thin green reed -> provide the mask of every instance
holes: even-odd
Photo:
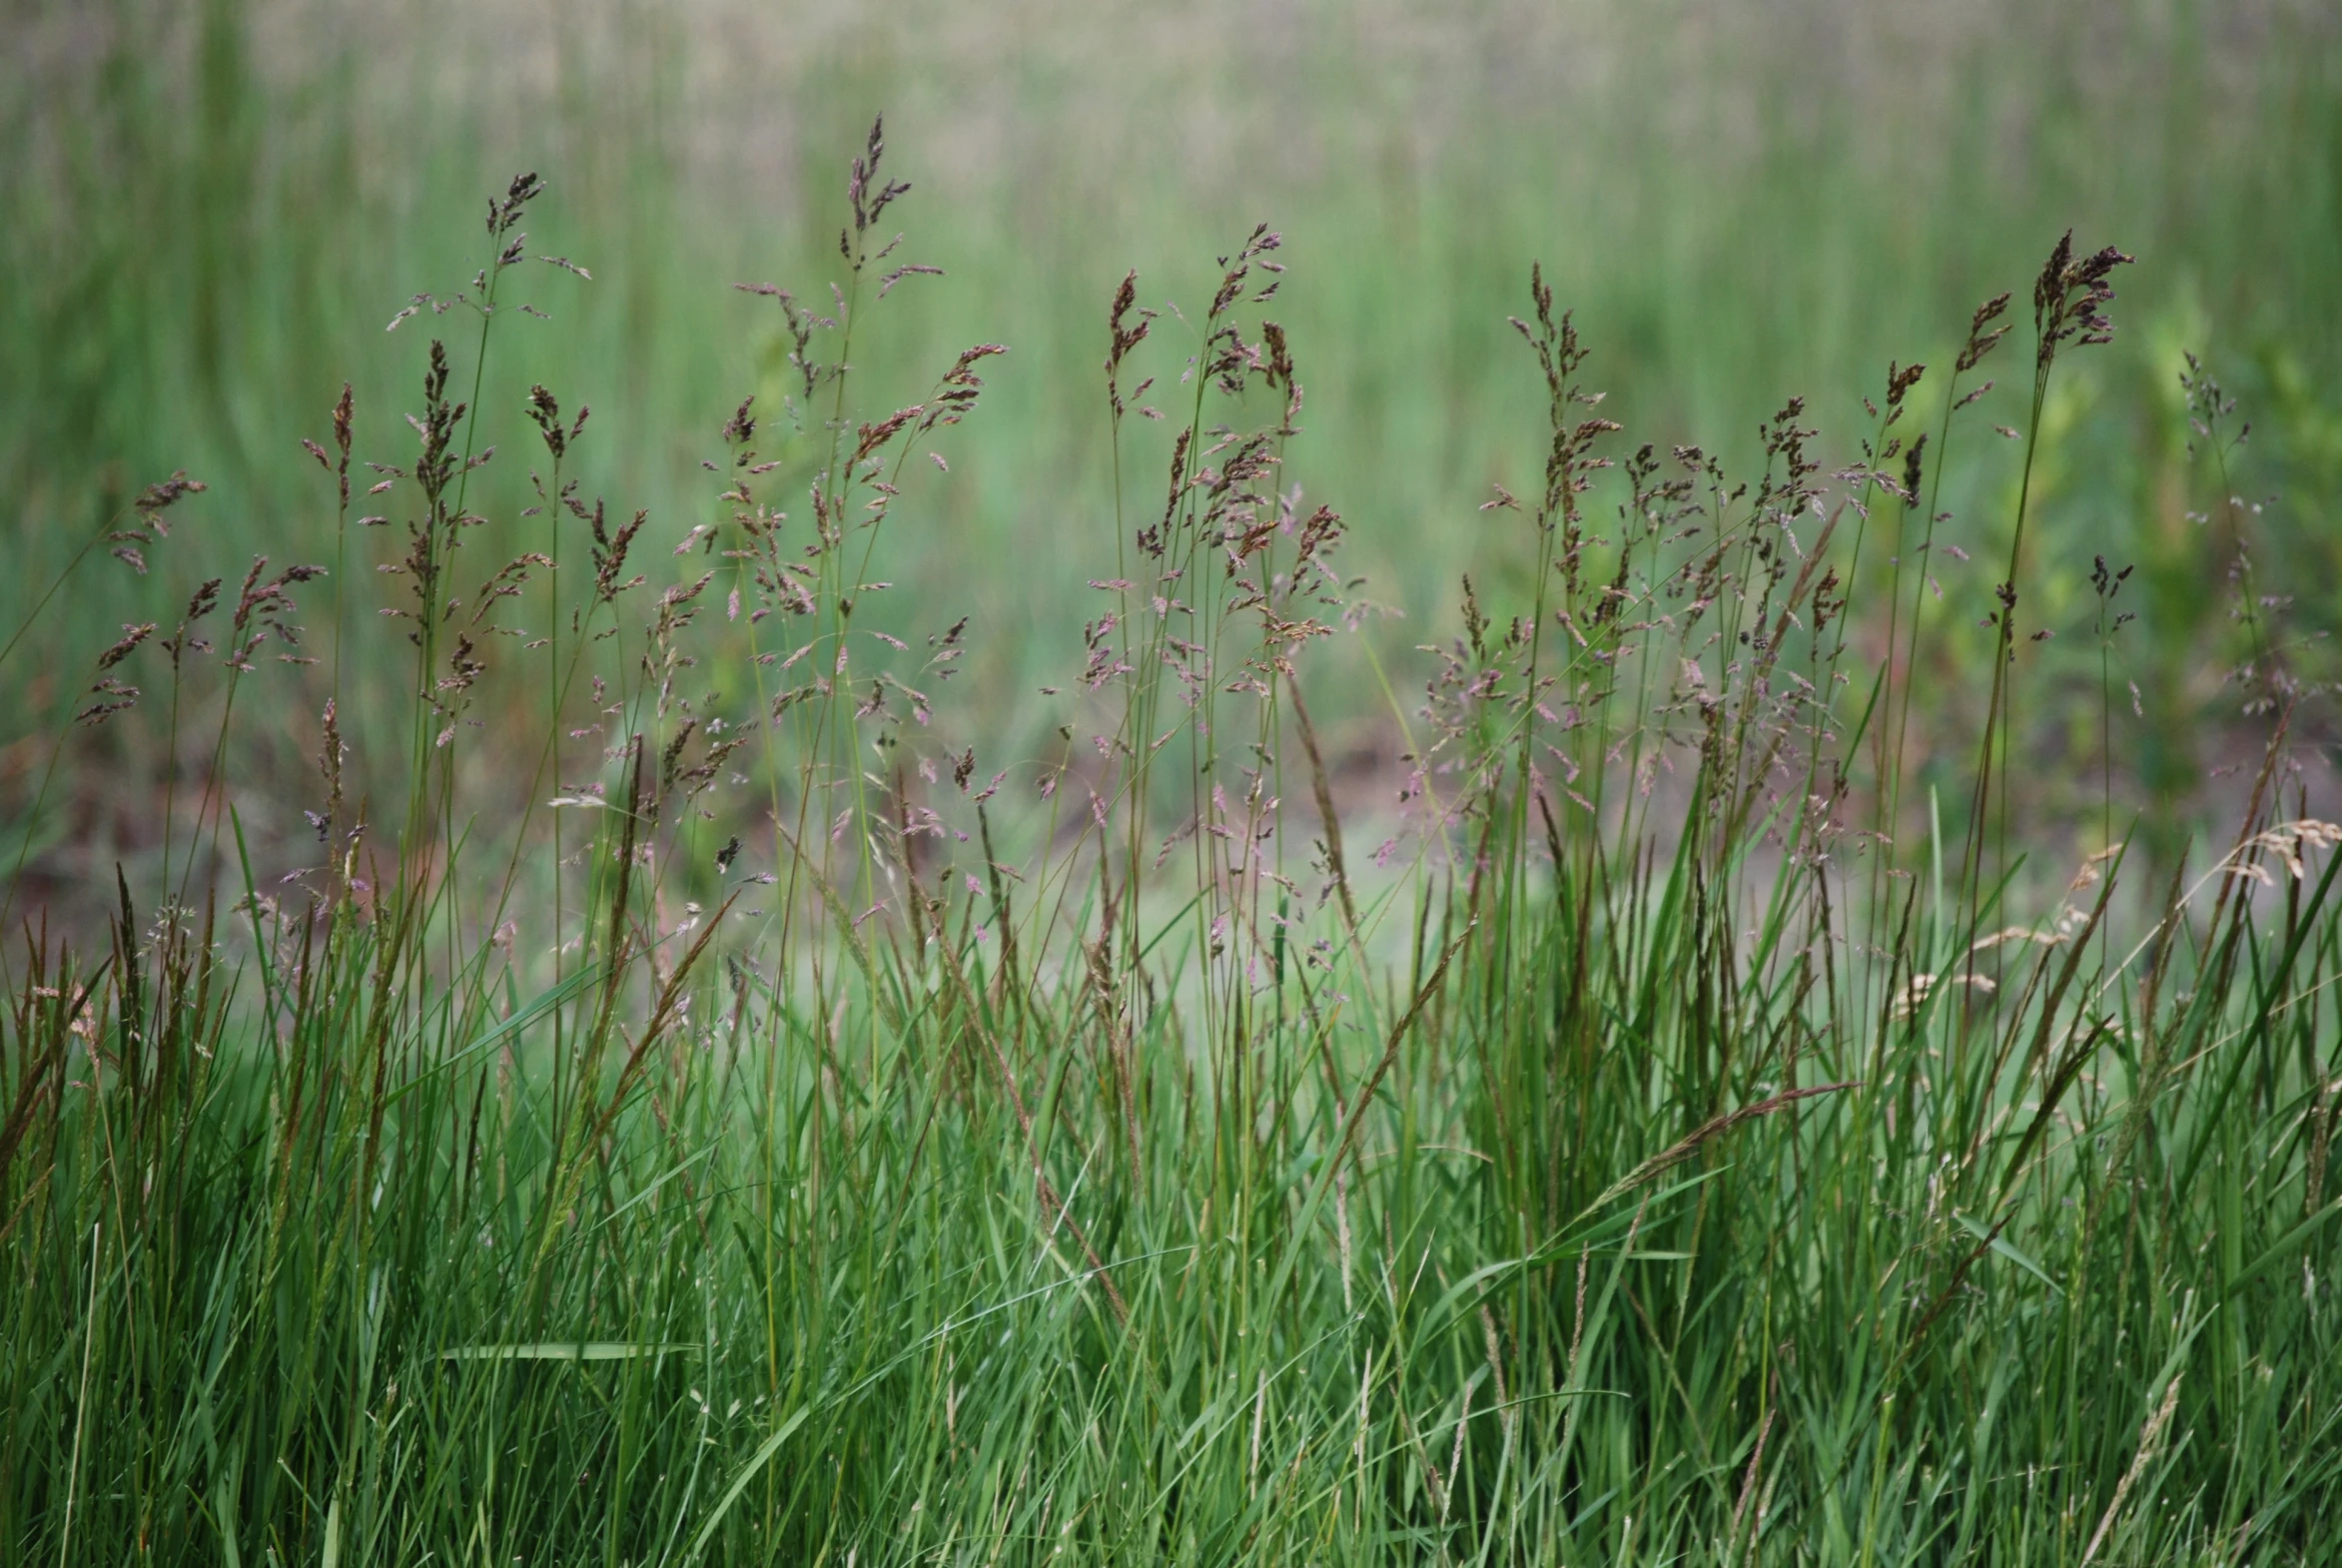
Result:
[[[2103,310],[2114,297],[2109,280],[2114,269],[2133,260],[2111,245],[2083,258],[2074,256],[2070,230],[2054,245],[2033,288],[2036,353],[2016,505],[2005,574],[1994,591],[1998,607],[1990,613],[1998,634],[1991,689],[1973,786],[1963,896],[1971,926],[1982,920],[1982,857],[1986,817],[1992,819],[1997,875],[2004,883],[2011,870],[2007,857],[2008,827],[2007,769],[2014,738],[2015,608],[2034,468],[2051,372],[2062,347],[2082,348],[2111,343],[2112,323]],[[1997,813],[1993,811],[1991,777],[1996,763],[2001,777]],[[2044,640],[2045,628],[2029,640]]]
[[[1909,759],[1909,723],[1919,694],[1921,631],[1928,594],[1942,592],[1936,559],[1938,523],[1943,519],[1944,478],[1948,468],[1953,414],[1976,403],[1993,387],[1989,380],[1963,392],[1960,381],[1978,369],[2010,328],[2002,321],[2010,295],[2003,293],[1981,303],[1973,313],[1945,393],[1944,409],[1935,440],[1936,456],[1928,480],[1925,519],[1911,593],[1910,625],[1904,633],[1905,684],[1902,705],[1894,714],[1892,750],[1881,772],[1887,803],[1883,818],[1889,835],[1900,833],[1903,817],[1902,786]],[[1907,476],[1917,472],[1922,460],[1916,443],[1907,457]],[[1891,655],[1894,616],[1902,611],[1899,593],[1891,602]],[[1901,857],[1882,855],[1884,863],[1900,869]]]

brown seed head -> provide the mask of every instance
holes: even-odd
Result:
[[[2035,285],[2034,298],[2038,370],[2045,373],[2063,344],[2072,341],[2077,348],[2111,342],[2112,324],[2103,309],[2115,296],[2109,281],[2113,268],[2131,263],[2133,258],[2110,246],[2082,258],[2074,257],[2069,229],[2054,246]]]
[[[1964,374],[1973,369],[1992,351],[2010,328],[2003,320],[2012,295],[2004,292],[1978,306],[1972,315],[1967,339],[1955,363],[1955,374]]]

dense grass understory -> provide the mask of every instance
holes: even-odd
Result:
[[[1375,983],[1292,972],[1213,1021],[1163,1008],[1124,1039],[1080,969],[1034,985],[949,950],[887,968],[878,991],[778,1000],[746,970],[658,1028],[610,1024],[597,969],[520,1006],[398,990],[388,937],[347,924],[235,1000],[183,947],[122,997],[138,936],[102,977],[94,1043],[70,1024],[90,977],[39,975],[8,1036],[5,1537],[18,1561],[857,1561],[2318,1562],[2341,1484],[2330,1192],[2332,873],[2265,924],[2240,913],[2149,998],[2099,996],[2080,946],[2046,953],[2006,1019],[1940,1004],[1856,1030],[1849,979],[1749,943],[1688,856],[1648,884],[1567,883],[1469,927],[1461,900],[1435,915],[1422,970]],[[1923,920],[1912,949],[1954,958],[1959,935]]]
[[[297,628],[313,567],[204,586],[170,635],[135,625],[98,658],[85,728],[142,700],[217,727],[209,770],[174,783],[156,894],[122,881],[111,949],[12,944],[0,1043],[0,1552],[29,1563],[1255,1562],[2044,1564],[2324,1562],[2342,1482],[2332,1144],[2342,831],[2308,816],[2290,738],[2318,695],[2226,516],[2240,613],[2221,647],[2259,732],[2240,825],[2190,859],[2129,848],[2108,770],[2077,871],[2029,872],[2058,824],[2010,823],[2010,758],[2045,705],[2025,513],[2055,375],[2107,336],[2117,252],[2055,247],[2033,292],[2030,345],[2005,348],[2007,296],[1977,310],[1954,370],[1892,367],[1852,465],[1824,476],[1794,400],[1767,422],[1763,471],[1742,484],[1700,450],[1631,448],[1579,379],[1586,352],[1538,273],[1519,327],[1544,381],[1543,479],[1484,508],[1515,550],[1509,571],[1462,584],[1462,632],[1390,721],[1408,748],[1398,818],[1344,813],[1301,696],[1312,657],[1359,603],[1330,561],[1343,527],[1285,474],[1303,400],[1266,228],[1229,255],[1181,353],[1142,376],[1173,320],[1111,302],[1102,427],[1147,494],[1097,544],[1096,604],[1053,750],[994,758],[938,698],[966,640],[888,620],[879,534],[983,388],[980,344],[907,406],[862,407],[850,350],[900,267],[876,128],[854,166],[836,295],[764,294],[791,342],[785,407],[744,402],[723,431],[722,508],[668,557],[567,477],[586,419],[533,391],[536,507],[481,534],[464,486],[493,449],[463,395],[511,304],[532,178],[490,203],[488,263],[454,308],[465,345],[431,344],[412,455],[355,471],[352,401],[313,450],[339,497],[334,644]],[[320,864],[281,882],[254,876],[232,762],[270,652],[310,649],[333,669],[370,563],[409,638],[403,783],[361,793],[331,706],[321,715]],[[1930,581],[1940,464],[1985,372],[2031,352],[2031,411],[1997,587]],[[1906,779],[1910,727],[1946,713],[1922,682],[1984,610],[1970,773]],[[183,482],[142,496],[123,547],[157,554]],[[2122,572],[2099,563],[2100,712]],[[2199,369],[2190,384],[2214,455],[2233,412]],[[521,541],[492,571],[457,553],[485,537]]]

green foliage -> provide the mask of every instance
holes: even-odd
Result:
[[[30,554],[0,676],[40,690],[14,714],[8,914],[59,907],[71,939],[31,926],[0,970],[0,1543],[24,1561],[1017,1561],[2315,1563],[2342,1490],[2331,1180],[2342,831],[2309,812],[2324,609],[2262,590],[2292,540],[2239,493],[2248,461],[2313,468],[2314,439],[2246,451],[2233,396],[2192,357],[2170,406],[2113,415],[2141,309],[2112,253],[2058,241],[2030,303],[1962,294],[1925,329],[1950,352],[1887,370],[1839,466],[1774,376],[1836,352],[1772,343],[1745,295],[1672,302],[1698,243],[1564,311],[1574,267],[1489,283],[1484,168],[1408,221],[1452,257],[1430,328],[1389,266],[1283,268],[1372,204],[1330,195],[1297,242],[1246,219],[1175,315],[1111,275],[1052,299],[1031,345],[950,330],[878,124],[819,211],[814,285],[682,306],[562,237],[562,181],[501,180],[464,257],[421,207],[283,299],[295,314],[393,263],[456,283],[395,323],[380,392],[304,372],[229,395],[258,306],[249,230],[221,215],[188,306],[128,304],[146,253],[31,257],[218,379],[218,402],[159,378],[152,429],[220,462],[91,503],[80,473],[131,379],[88,376],[89,449],[43,425],[16,494],[97,508]],[[2210,854],[2115,729],[2167,665],[2244,761]],[[242,10],[222,0],[195,30],[199,165],[250,171],[272,145]],[[2122,462],[2206,517],[2138,568],[2076,554],[2074,525]],[[156,774],[100,927],[51,892],[63,849],[104,853],[80,781],[129,764]],[[288,484],[229,440],[313,425],[297,554],[258,564],[218,503]],[[1602,396],[1604,307],[1636,334],[1747,325],[1757,356],[1712,332],[1714,378]],[[1018,301],[1096,264],[1095,239],[1055,212],[976,269],[976,295]],[[711,398],[694,373],[693,310],[762,324],[752,396]],[[127,165],[169,190],[151,62],[114,40]],[[1431,648],[1381,638],[1351,559],[1381,553],[1420,583]],[[1746,451],[1638,438],[1710,397],[1773,412]],[[619,237],[611,188],[667,210],[657,140],[615,186],[587,150],[581,228]],[[61,640],[108,601],[112,550],[158,598],[116,636]],[[1481,487],[1501,469],[1470,546],[1391,528]],[[1329,740],[1376,704],[1396,755],[1364,786]],[[2314,311],[2333,284],[2269,246],[2270,311]],[[610,348],[648,393],[589,416],[575,391]],[[687,492],[655,437],[674,417],[705,488],[657,515],[611,494]],[[522,308],[617,282],[625,309],[547,328]],[[1831,266],[1912,272],[1781,245],[1783,273],[1833,299]],[[1769,191],[1862,192],[1861,170],[1789,162]],[[2006,448],[1978,388],[2035,372]],[[1363,520],[1302,492],[1304,471],[1366,495]]]
[[[1504,324],[1532,256],[1586,324],[1612,413],[1666,448],[1693,439],[1746,464],[1758,413],[1804,393],[1825,432],[1848,431],[1887,358],[1948,364],[1974,301],[2011,286],[2068,225],[2142,258],[2123,283],[2128,334],[2057,394],[2054,464],[2036,475],[2037,594],[2088,701],[2037,708],[2045,816],[2079,808],[2097,726],[2086,578],[2092,554],[2140,568],[2116,691],[2137,680],[2144,715],[2114,742],[2163,855],[2206,826],[2233,708],[2188,653],[2223,631],[2225,552],[2186,518],[2214,497],[2187,462],[2181,351],[2207,352],[2256,418],[2247,502],[2270,504],[2263,561],[2315,631],[2342,627],[2330,510],[2342,473],[2334,424],[2338,132],[2333,17],[2304,5],[1677,6],[1663,25],[1636,8],[1491,4],[1423,23],[1315,4],[1270,27],[1239,5],[1196,8],[1134,36],[1117,8],[1040,8],[1004,23],[887,8],[722,21],[613,1],[565,7],[561,29],[516,6],[342,9],[121,1],[11,11],[0,168],[0,531],[11,551],[0,621],[11,627],[74,551],[142,486],[181,467],[222,487],[201,552],[234,579],[254,554],[317,561],[327,510],[295,441],[355,380],[363,458],[393,462],[424,347],[413,323],[384,346],[376,331],[418,290],[459,291],[475,271],[467,196],[527,167],[555,180],[528,253],[575,258],[596,281],[531,268],[518,297],[555,321],[515,322],[478,398],[500,425],[538,382],[641,439],[587,443],[574,470],[668,548],[723,511],[700,464],[742,392],[778,407],[788,342],[734,282],[815,277],[835,253],[835,185],[876,108],[922,153],[915,259],[951,268],[897,290],[895,324],[864,356],[871,402],[908,403],[961,346],[1006,341],[994,417],[960,443],[934,515],[940,547],[900,552],[894,575],[923,628],[969,616],[980,649],[960,698],[1024,755],[1065,719],[1030,700],[1072,657],[1090,573],[1019,570],[1094,537],[1113,497],[1097,389],[1099,305],[1129,266],[1149,268],[1141,304],[1189,303],[1212,285],[1195,241],[1274,218],[1307,285],[1280,319],[1306,351],[1313,484],[1348,517],[1351,571],[1408,618],[1366,626],[1387,662],[1444,626],[1458,573],[1526,575],[1471,518],[1490,483],[1530,484],[1541,441]],[[164,738],[130,715],[101,767],[71,764],[53,792],[113,840],[32,823],[50,896],[107,883],[113,857],[150,862],[159,836],[144,812],[110,812],[123,773],[153,783]],[[1983,440],[1959,446],[1943,492],[1952,544],[1982,563],[2003,557],[2015,451]],[[86,642],[177,613],[185,586],[86,571],[42,623]],[[517,551],[527,465],[512,445],[479,479],[497,559]],[[1345,665],[1317,696],[1329,732],[1365,734],[1380,701]],[[314,747],[290,734],[248,748],[243,771],[287,789]],[[395,698],[371,684],[344,707],[365,768],[396,749],[372,723]],[[0,774],[0,833],[25,827],[39,759],[11,755]],[[1988,609],[1989,568],[1940,572],[1966,626]],[[1981,418],[2021,425],[2024,378],[2003,376]],[[19,700],[59,713],[78,683],[28,679]],[[1941,731],[1961,735],[1976,717],[1947,677]],[[300,824],[251,823],[265,861]]]

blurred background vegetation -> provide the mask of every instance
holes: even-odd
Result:
[[[1346,3],[808,3],[450,0],[3,0],[0,25],[0,636],[15,632],[78,550],[146,484],[181,468],[209,482],[140,577],[101,556],[67,582],[1,679],[0,848],[51,897],[151,848],[169,746],[155,705],[67,744],[38,822],[30,810],[95,654],[130,620],[173,621],[193,584],[251,560],[330,559],[334,494],[299,446],[354,382],[360,457],[402,461],[429,334],[470,353],[471,318],[383,327],[416,292],[455,293],[482,263],[481,199],[523,168],[545,175],[528,247],[589,268],[590,284],[547,268],[528,283],[549,321],[505,320],[487,359],[480,437],[505,448],[472,497],[498,547],[528,547],[529,384],[595,410],[575,472],[670,544],[718,512],[719,426],[747,392],[777,408],[787,379],[776,315],[731,285],[771,279],[818,300],[834,274],[845,164],[883,108],[909,260],[947,269],[906,283],[855,355],[869,408],[913,400],[966,344],[1004,341],[985,404],[897,520],[886,550],[905,636],[973,616],[960,722],[1006,757],[1060,720],[1036,691],[1078,671],[1087,579],[1113,571],[1111,458],[1100,371],[1109,294],[1135,266],[1143,304],[1200,307],[1218,255],[1261,220],[1285,234],[1283,315],[1309,396],[1291,478],[1349,519],[1348,566],[1395,615],[1367,623],[1402,703],[1421,678],[1412,646],[1456,635],[1459,571],[1518,585],[1518,536],[1481,516],[1493,483],[1535,484],[1544,411],[1533,363],[1507,327],[1541,258],[1633,442],[1701,442],[1753,477],[1761,419],[1802,393],[1833,466],[1855,461],[1891,358],[1938,368],[1920,397],[1928,428],[1972,307],[2029,281],[2058,233],[2127,249],[2115,339],[2059,383],[2037,494],[2026,613],[2067,636],[2036,656],[2073,694],[2023,711],[2030,802],[2095,830],[2101,752],[2091,557],[2137,565],[2114,655],[2116,796],[2169,845],[2210,809],[2241,747],[2227,539],[2199,522],[2219,486],[2189,451],[2181,356],[2203,354],[2254,427],[2232,473],[2262,586],[2285,595],[2301,675],[2318,678],[2316,639],[2342,619],[2342,12],[2313,0],[2006,0]],[[1950,459],[1945,537],[1976,558],[1939,563],[1948,628],[1982,616],[2008,530],[2018,453],[1984,427],[2021,423],[2031,346],[2022,332],[1990,367],[2002,385]],[[252,833],[299,839],[323,674],[288,670],[238,717]],[[1355,777],[1371,782],[1394,727],[1364,659],[1324,660],[1322,708]],[[1989,642],[1935,637],[1946,779],[1968,766]],[[398,757],[399,678],[356,676],[344,731]],[[352,669],[395,669],[375,578],[350,570]],[[1141,427],[1123,468],[1134,507],[1161,506],[1161,427]],[[307,618],[325,627],[335,590],[312,585]],[[188,755],[210,742],[193,687]]]

